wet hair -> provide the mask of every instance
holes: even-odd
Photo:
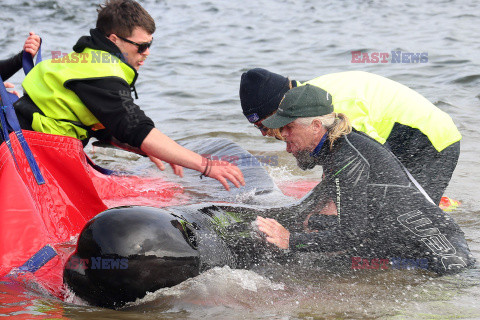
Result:
[[[279,128],[274,129],[268,128],[267,129],[266,134],[267,136],[277,138],[275,139],[280,140],[284,141],[284,139]]]
[[[281,136],[281,132],[280,128],[277,128],[275,129],[264,127],[267,128],[267,131],[265,132],[266,136],[273,137],[277,139],[277,140],[281,140],[284,141],[284,139],[282,135]],[[274,112],[268,115],[261,120],[262,121],[266,119],[271,116],[277,112],[277,110],[274,111]]]
[[[96,28],[107,36],[113,33],[122,37],[128,37],[132,35],[134,29],[137,27],[144,29],[150,35],[154,33],[156,29],[155,22],[148,12],[137,2],[132,0],[106,0],[105,4],[99,6]]]
[[[352,130],[351,123],[349,119],[345,114],[335,112],[322,116],[314,117],[298,118],[297,121],[300,124],[308,126],[315,120],[319,120],[326,129],[328,134],[328,138],[330,142],[330,149],[332,149],[334,142],[340,137],[344,135],[349,134]]]

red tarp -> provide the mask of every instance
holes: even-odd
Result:
[[[10,136],[18,165],[17,167],[6,144],[2,143],[0,147],[0,278],[6,275],[14,268],[22,265],[39,250],[47,244],[52,245],[60,254],[33,275],[23,275],[27,277],[44,278],[44,285],[57,295],[61,284],[63,264],[74,246],[64,245],[79,233],[88,220],[110,207],[122,205],[149,205],[156,206],[175,205],[185,200],[181,195],[183,189],[174,183],[166,182],[159,178],[143,178],[132,176],[118,176],[101,174],[88,164],[80,141],[73,138],[28,131],[22,131],[36,159],[46,183],[38,186],[14,132]]]

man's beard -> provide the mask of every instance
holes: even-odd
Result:
[[[303,170],[311,169],[315,167],[316,163],[315,164],[315,159],[312,155],[310,151],[306,150],[302,150],[294,154],[295,158],[296,158],[298,167],[299,167]]]

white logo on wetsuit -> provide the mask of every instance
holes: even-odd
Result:
[[[456,251],[455,247],[450,242],[440,231],[440,230],[432,225],[432,221],[426,217],[421,211],[417,210],[403,214],[397,217],[398,222],[413,233],[415,235],[421,238],[421,241],[434,253],[441,257],[441,261],[445,269],[448,270],[455,266],[466,267],[466,264],[461,257],[455,255]],[[422,227],[427,227],[425,228],[419,229]]]

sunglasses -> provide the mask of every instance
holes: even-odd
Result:
[[[152,44],[153,40],[153,37],[152,40],[150,42],[138,43],[117,35],[117,37],[124,41],[134,45],[138,47],[138,53],[141,54],[145,52]]]
[[[266,133],[269,129],[262,124],[261,121],[259,121],[254,123],[255,128],[259,129],[262,133]]]
[[[270,129],[264,126],[261,121],[256,121],[258,122],[253,123],[254,127],[258,129],[262,132],[263,135],[267,135],[274,137],[278,140],[283,141],[285,141],[283,137],[281,135],[280,131],[276,130],[278,129],[274,129],[268,134],[268,133]]]

